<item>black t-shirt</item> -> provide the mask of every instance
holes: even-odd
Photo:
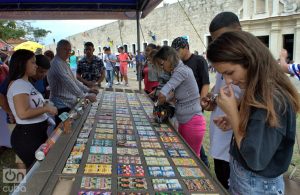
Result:
[[[201,56],[192,54],[190,58],[188,60],[184,61],[183,62],[183,63],[191,68],[195,77],[198,86],[199,92],[200,94],[201,92],[201,90],[204,84],[210,84],[208,70],[208,65],[205,59]]]

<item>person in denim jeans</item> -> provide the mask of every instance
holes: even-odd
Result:
[[[105,48],[105,54],[103,58],[105,59],[103,60],[106,66],[105,65],[106,69],[107,78],[109,85],[109,86],[111,89],[113,85],[114,75],[114,70],[117,59],[117,58],[113,53],[112,55],[111,50],[108,46],[108,48]]]
[[[289,79],[284,73],[276,61],[267,47],[257,38],[253,35],[249,33],[241,31],[225,32],[209,45],[207,52],[207,57],[217,71],[222,74],[227,85],[221,88],[216,100],[217,104],[224,111],[225,115],[214,121],[218,127],[224,130],[233,129],[233,138],[230,145],[230,153],[231,157],[230,166],[230,178],[229,185],[231,194],[284,194],[284,183],[282,175],[287,170],[292,158],[293,148],[295,142],[296,122],[296,115],[300,110],[300,99],[297,91]],[[235,97],[232,85],[236,85],[244,92],[238,101]]]
[[[250,195],[255,194],[259,195],[266,194],[270,195],[272,194],[276,195],[284,194],[284,187],[283,176],[281,175],[277,177],[273,178],[267,178],[248,170],[242,166],[239,162],[233,159],[231,159],[230,164],[230,168],[231,172],[230,177],[230,190],[231,194],[245,194]]]
[[[230,175],[230,163],[229,165],[230,157],[229,150],[233,131],[229,130],[225,132],[220,129],[213,121],[220,116],[224,116],[224,112],[215,103],[211,98],[213,94],[219,93],[221,87],[226,85],[225,81],[220,73],[217,73],[215,77],[215,84],[212,88],[210,93],[205,97],[201,97],[201,105],[203,109],[207,111],[211,111],[209,129],[210,145],[209,152],[214,161],[214,170],[218,181],[222,184],[225,189],[229,189],[229,185],[228,183]],[[224,32],[233,31],[237,31],[242,30],[241,27],[238,16],[235,13],[226,11],[219,13],[214,17],[209,26],[209,30],[213,41]],[[241,91],[238,86],[234,86],[233,89],[237,98],[241,95]],[[206,56],[206,51],[202,54]],[[214,69],[213,67],[210,69]],[[202,156],[202,150],[201,153]]]

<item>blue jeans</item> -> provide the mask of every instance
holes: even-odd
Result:
[[[259,175],[246,169],[240,165],[240,163],[233,159],[231,159],[230,162],[230,177],[229,181],[230,189],[230,194],[235,195],[263,195],[261,194],[268,195],[283,195],[284,193],[284,183],[283,176],[281,175],[277,177],[273,178],[267,178]]]
[[[114,71],[112,70],[106,70],[108,83],[109,83],[109,87],[112,87],[114,78]]]

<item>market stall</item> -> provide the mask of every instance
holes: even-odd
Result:
[[[155,123],[152,117],[153,104],[147,96],[130,90],[123,91],[115,89],[115,91],[103,91],[98,94],[97,101],[91,107],[87,107],[77,122],[81,121],[69,136],[62,136],[53,147],[40,166],[35,171],[27,182],[25,194],[141,194],[227,194],[221,186],[211,175],[208,170],[183,140],[179,134],[169,125]]]

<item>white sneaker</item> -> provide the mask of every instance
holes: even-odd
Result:
[[[109,83],[106,83],[106,86],[109,86]]]
[[[127,83],[124,85],[127,87],[129,87],[129,84]]]
[[[121,85],[123,85],[123,82],[120,82]]]
[[[117,82],[116,81],[115,85],[119,85],[121,83]]]

